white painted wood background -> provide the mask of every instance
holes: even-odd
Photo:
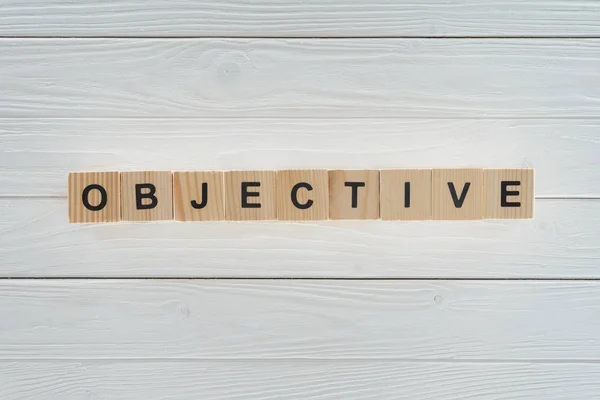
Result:
[[[0,399],[484,399],[598,399],[600,391],[600,0],[534,0],[323,1],[259,0],[194,1],[138,0],[0,0]],[[531,167],[536,168],[536,216],[534,220],[457,222],[324,221],[312,223],[250,223],[67,225],[66,175],[71,170],[304,168]]]

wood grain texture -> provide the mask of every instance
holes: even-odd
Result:
[[[0,117],[261,117],[431,117],[435,118],[548,117],[598,117],[600,97],[600,40],[589,39],[297,39],[4,39],[0,41],[0,74],[3,92],[0,98]]]
[[[483,218],[484,210],[484,194],[483,173],[483,169],[434,169],[432,173],[432,218],[435,220],[479,220]]]
[[[225,196],[225,215],[227,220],[234,221],[277,220],[277,210],[276,171],[259,171],[243,170],[241,171],[226,171],[224,174]],[[252,185],[243,188],[243,183]]]
[[[432,169],[396,169],[394,170],[381,170],[381,188],[380,192],[381,216],[382,220],[428,220],[432,219]]]
[[[526,1],[512,0],[500,1],[488,0],[476,1],[464,0],[449,2],[442,0],[430,0],[417,2],[340,0],[332,1],[315,0],[298,2],[290,0],[203,1],[181,0],[174,2],[167,0],[140,1],[136,0],[115,0],[111,1],[81,0],[74,6],[70,0],[54,0],[41,2],[33,0],[3,0],[0,4],[0,35],[13,36],[257,36],[359,36],[363,37],[382,36],[578,36],[600,36],[600,5],[595,0],[532,0]]]
[[[600,196],[600,166],[598,162],[600,119],[538,120],[493,119],[487,120],[395,119],[216,119],[0,119],[0,195],[17,196],[67,196],[66,177],[68,172],[76,170],[96,171],[117,170],[198,170],[323,168],[332,169],[447,168],[465,167],[516,168],[528,167],[536,169],[536,195],[541,196]]]
[[[380,174],[379,170],[328,170],[329,182],[329,218],[334,220],[349,219],[359,220],[374,219],[380,219],[379,205],[380,201],[380,192],[379,188]]]
[[[222,361],[82,360],[78,361],[0,361],[0,395],[3,400],[72,400],[84,398],[120,400],[143,399],[147,400],[248,399],[274,400],[289,399],[321,399],[378,400],[383,399],[458,400],[468,398],[487,400],[514,399],[578,400],[595,398],[600,390],[600,366],[596,364],[570,363],[553,364],[487,363],[455,363],[376,361],[283,361]]]
[[[534,217],[534,169],[485,169],[484,174],[485,200],[484,218],[491,219],[509,219],[530,218]]]
[[[277,171],[277,219],[281,221],[294,221],[327,220],[329,212],[329,184],[328,171],[323,169],[306,169],[304,170],[281,170]]]
[[[67,199],[0,199],[0,276],[9,277],[62,276],[101,277],[154,276],[221,277],[373,277],[413,277],[560,278],[600,278],[600,243],[597,222],[600,218],[599,200],[537,200],[535,220],[491,220],[448,223],[444,221],[321,221],[310,223],[265,222],[249,224],[229,224],[221,222],[194,224],[155,223],[141,224],[69,225],[67,221]]]
[[[68,174],[68,190],[69,211],[68,215],[70,223],[85,223],[118,222],[121,218],[120,185],[120,179],[119,172],[73,172]]]
[[[121,183],[121,213],[123,221],[154,221],[173,220],[173,184],[171,171],[131,171],[120,173]],[[144,185],[139,188],[138,185]]]
[[[183,172],[177,171],[173,173],[173,200],[174,218],[178,221],[204,221],[225,220],[224,205],[225,200],[224,185],[224,173],[220,171]]]
[[[362,281],[247,280],[233,281],[209,280],[181,281],[171,280],[102,280],[4,280],[0,287],[0,359],[153,359],[365,359],[459,361],[464,360],[600,362],[599,324],[597,316],[600,312],[600,282],[536,281]]]

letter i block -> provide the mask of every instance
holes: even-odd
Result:
[[[277,218],[276,197],[276,171],[227,171],[224,178],[225,184],[225,219],[231,221],[274,220]]]
[[[433,220],[478,220],[483,218],[483,204],[484,200],[483,173],[483,169],[433,169]]]
[[[382,220],[430,220],[432,217],[432,169],[398,169],[396,170],[382,170],[380,182],[381,188],[380,192],[381,216]]]
[[[148,221],[173,220],[173,208],[172,204],[173,198],[172,175],[171,171],[145,171],[141,172],[121,172],[121,212],[123,221]]]
[[[118,222],[120,219],[120,203],[119,172],[78,172],[69,174],[68,181],[69,223],[87,223]]]
[[[484,174],[485,198],[485,218],[490,219],[531,219],[534,215],[534,169],[485,169]]]
[[[223,172],[215,171],[209,171],[205,172],[173,172],[174,210],[175,220],[180,221],[205,221],[224,220],[224,201]]]
[[[277,205],[278,219],[291,221],[308,220],[327,220],[329,212],[329,182],[327,170],[283,170],[277,172]]]
[[[329,170],[329,218],[335,220],[346,219],[363,220],[379,218],[379,170]]]

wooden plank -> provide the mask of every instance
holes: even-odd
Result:
[[[457,1],[431,0],[417,2],[340,0],[332,1],[252,0],[240,1],[232,0],[205,2],[190,0],[156,0],[140,2],[136,0],[115,0],[108,2],[96,0],[79,0],[75,6],[70,0],[54,0],[41,2],[33,0],[3,0],[0,4],[0,35],[13,36],[272,36],[278,37],[287,36],[358,36],[362,37],[385,36],[598,36],[600,32],[600,4],[593,0],[531,0],[527,1],[511,0],[504,1],[484,0],[479,1],[461,0]]]
[[[144,276],[209,277],[393,277],[409,277],[564,278],[599,278],[600,242],[597,222],[600,218],[600,200],[537,200],[535,220],[487,220],[475,222],[419,221],[319,221],[308,223],[292,223],[279,221],[244,224],[209,222],[201,224],[178,224],[172,223],[76,225],[67,223],[67,199],[0,199],[0,276],[9,277],[113,277]]]
[[[600,119],[537,120],[497,119],[445,120],[441,119],[228,119],[0,119],[0,196],[67,196],[67,174],[71,171],[147,170],[257,170],[307,168],[353,169],[428,168],[486,167],[491,168],[515,168],[530,167],[536,169],[535,188],[537,196],[600,196],[600,166],[598,162]]]
[[[147,400],[173,398],[181,400],[212,399],[340,399],[380,399],[384,398],[429,400],[474,398],[483,400],[514,399],[538,399],[555,400],[595,398],[600,390],[600,366],[596,364],[568,363],[557,364],[404,362],[388,361],[261,361],[156,361],[83,360],[79,361],[0,361],[0,395],[3,399],[54,400],[75,400],[83,397],[118,400],[143,399]]]
[[[598,339],[600,304],[600,281],[414,281],[208,280],[103,280],[3,280],[0,287],[0,360],[81,359],[268,359],[366,359],[456,361],[466,360],[600,362],[600,343]]]
[[[2,39],[0,43],[0,75],[2,79],[2,95],[0,99],[0,117],[261,117],[430,117],[434,118],[479,117],[598,117],[600,96],[600,39],[333,39]]]

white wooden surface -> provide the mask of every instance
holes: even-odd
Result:
[[[112,0],[108,1],[92,0],[1,0],[0,5],[0,35],[11,36],[272,36],[328,36],[428,36],[598,36],[600,32],[600,4],[595,0],[502,0],[454,0],[400,1],[378,0],[365,1],[357,0],[295,0],[218,0],[206,1],[184,0]]]
[[[263,222],[257,223],[224,222],[204,223],[130,223],[87,225],[68,225],[67,220],[67,199],[15,198],[0,200],[0,277],[256,277],[416,278],[600,278],[600,242],[597,231],[600,211],[597,200],[536,200],[536,219],[514,221],[498,220],[454,222],[440,221],[416,221],[408,222],[386,221],[323,221],[308,223]]]
[[[3,399],[24,398],[29,400],[98,399],[127,400],[143,398],[147,400],[171,399],[186,400],[209,399],[261,399],[265,400],[296,399],[322,399],[377,400],[390,398],[412,400],[467,399],[498,400],[503,399],[520,400],[541,399],[549,400],[580,399],[594,399],[600,391],[600,369],[597,364],[583,363],[447,363],[388,361],[315,361],[311,360],[261,361],[183,361],[147,360],[125,361],[119,360],[53,361],[14,361],[0,362],[0,395]]]
[[[268,119],[247,118],[231,119],[204,118],[200,119],[136,119],[10,118],[0,120],[0,196],[66,196],[67,175],[69,171],[150,169],[163,170],[337,168],[502,167],[527,167],[536,169],[535,190],[537,197],[600,197],[599,161],[600,147],[600,119],[376,119],[304,119],[300,118]]]
[[[7,399],[412,399],[594,399],[600,391],[600,286],[600,129],[600,2],[559,0],[279,1],[0,0],[0,399]],[[251,223],[67,225],[66,173],[75,170],[302,168],[531,167],[536,169],[536,217],[532,221]]]
[[[597,117],[600,98],[600,40],[590,39],[235,39],[4,39],[0,40],[0,73],[3,95],[0,99],[0,117],[309,117],[404,117],[447,118],[466,117],[491,118],[539,117],[550,118]]]
[[[600,282],[532,281],[419,281],[209,280],[110,280],[14,280],[0,283],[0,358],[15,360],[66,359],[249,359],[411,360],[450,361],[470,360],[539,361],[600,361],[597,318],[600,313]]]

